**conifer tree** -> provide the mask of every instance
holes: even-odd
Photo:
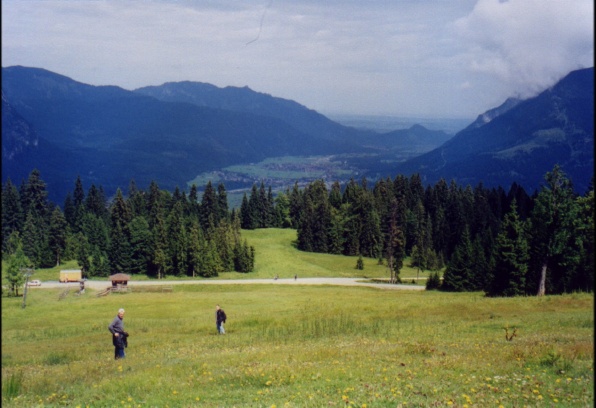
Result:
[[[364,264],[363,260],[362,255],[360,255],[357,260],[356,267],[357,270],[363,270],[364,268]]]
[[[151,259],[152,237],[148,222],[144,216],[137,216],[131,220],[129,225],[131,252],[131,264],[130,273],[135,274],[147,274],[148,272]]]
[[[346,185],[342,198],[342,202],[347,203],[356,203],[357,200],[361,193],[362,189],[352,177]]]
[[[219,273],[224,271],[218,252],[216,245],[215,240],[206,240],[205,245],[202,251],[203,255],[202,260],[202,265],[201,276],[206,277],[215,277],[219,275]]]
[[[90,245],[97,248],[101,251],[107,252],[109,247],[109,241],[110,235],[108,227],[106,224],[105,220],[92,213],[89,212],[84,215],[81,230],[88,240]]]
[[[112,225],[115,226],[118,222],[123,230],[132,219],[132,212],[130,208],[124,198],[120,189],[117,189],[116,195],[110,209],[110,214]]]
[[[219,183],[217,189],[217,211],[218,209],[217,217],[217,221],[224,220],[228,219],[229,214],[228,213],[229,209],[228,206],[227,193],[225,187],[223,183]]]
[[[262,180],[258,192],[257,207],[257,222],[258,228],[267,228],[270,223],[270,217],[271,213],[270,206],[264,184]]]
[[[192,219],[197,219],[198,221],[200,214],[200,206],[198,196],[198,190],[196,184],[192,184],[190,189],[189,196],[189,209],[190,215]]]
[[[132,213],[123,197],[121,190],[117,189],[116,195],[110,209],[111,228],[110,233],[110,246],[108,252],[109,263],[113,273],[130,273],[132,260],[132,255],[130,243],[130,232],[128,227],[132,217]]]
[[[390,209],[390,214],[388,231],[389,235],[387,240],[385,252],[387,259],[387,263],[390,273],[390,283],[401,283],[400,272],[403,266],[403,261],[405,257],[405,235],[403,231],[403,226],[405,222],[405,202],[402,196],[400,194],[399,198],[392,198]]]
[[[73,194],[73,204],[72,202],[74,208],[73,219],[71,222],[72,231],[77,232],[81,230],[82,223],[82,219],[85,213],[85,194],[83,186],[81,179],[79,174],[75,182],[75,186]]]
[[[205,231],[208,227],[209,221],[210,216],[214,223],[218,220],[219,213],[218,202],[218,198],[215,190],[212,185],[211,181],[208,181],[205,187],[201,201],[201,226]]]
[[[314,234],[312,228],[312,221],[314,218],[314,214],[315,210],[310,195],[305,195],[302,210],[299,217],[300,221],[297,234],[297,248],[303,251],[312,252],[314,248],[313,244],[314,240]]]
[[[72,196],[70,192],[68,192],[65,198],[63,206],[64,211],[63,211],[65,218],[67,222],[71,228],[71,231],[76,232],[72,229],[75,227],[76,218],[75,220],[75,207],[73,201]],[[87,213],[87,210],[84,211]]]
[[[85,201],[86,212],[94,214],[97,217],[106,221],[108,220],[108,208],[105,196],[102,188],[100,186],[99,190],[93,183],[88,191]]]
[[[50,251],[47,238],[47,230],[45,226],[45,223],[37,213],[33,211],[28,211],[23,229],[22,240],[24,253],[32,263],[35,268],[46,267],[55,265],[55,260]],[[50,252],[50,262],[48,262],[47,255]]]
[[[234,270],[234,244],[235,238],[230,225],[227,221],[222,221],[217,227],[214,239],[223,271],[230,271]]]
[[[167,225],[167,235],[168,249],[166,253],[169,259],[169,265],[171,273],[178,275],[185,275],[188,271],[188,263],[187,265],[188,256],[186,252],[187,242],[187,235],[183,217],[183,206],[181,201],[176,201],[168,216]]]
[[[111,230],[110,245],[108,256],[111,269],[111,274],[120,273],[130,273],[131,267],[131,251],[129,238],[127,233],[123,227],[120,221],[116,221]]]
[[[360,247],[360,241],[361,223],[359,217],[352,212],[353,205],[346,203],[342,205],[343,213],[345,216],[343,222],[343,232],[341,238],[341,242],[343,242],[343,254],[349,256],[356,256],[361,252]]]
[[[339,210],[340,207],[342,203],[342,198],[341,189],[340,185],[338,181],[336,181],[332,184],[331,189],[329,195],[329,205],[334,208],[338,210]]]
[[[328,252],[332,254],[341,254],[343,251],[345,243],[344,238],[345,222],[346,218],[345,211],[332,207],[331,209],[330,226],[328,232],[328,241],[329,243]],[[349,206],[346,203],[345,206]]]
[[[7,239],[13,232],[22,230],[24,222],[24,215],[18,190],[16,186],[14,186],[9,178],[3,185],[1,201],[1,207],[2,247],[2,251],[6,250]]]
[[[440,277],[438,272],[432,272],[426,282],[426,290],[435,290],[440,288],[441,282]]]
[[[303,196],[302,192],[299,188],[296,181],[291,192],[288,193],[289,197],[289,214],[292,221],[292,227],[297,229],[300,224],[300,217],[302,212],[303,206]]]
[[[374,198],[368,191],[359,198],[359,209],[361,221],[360,226],[359,249],[361,254],[368,257],[375,258],[379,256],[382,253],[383,239],[380,226],[380,219],[377,211],[374,206]]]
[[[149,188],[149,196],[147,201],[148,211],[148,219],[149,225],[151,229],[155,229],[157,222],[160,217],[163,223],[163,213],[162,213],[164,206],[161,197],[161,193],[157,184],[155,181],[151,181]]]
[[[68,233],[66,220],[63,214],[57,205],[52,212],[49,227],[49,247],[54,255],[56,262],[56,266],[60,266],[61,258],[66,248],[66,242]]]
[[[46,221],[49,213],[49,204],[47,196],[46,183],[41,178],[40,172],[35,168],[30,174],[26,182],[21,187],[20,195],[22,203],[22,208],[25,214],[31,211],[41,220]]]
[[[510,211],[506,214],[501,226],[501,229],[497,237],[496,244],[494,251],[495,264],[489,276],[487,295],[492,296],[517,296],[526,294],[526,275],[528,270],[529,252],[528,243],[523,224],[519,216],[515,199],[514,199]]]
[[[254,229],[260,227],[260,209],[261,205],[260,203],[258,190],[256,184],[253,184],[250,195],[248,203],[249,225]]]
[[[130,208],[131,212],[133,218],[141,216],[145,217],[147,214],[147,205],[145,197],[145,192],[138,189],[135,180],[131,179],[128,190],[128,197],[126,201],[129,208]]]
[[[538,283],[536,295],[541,296],[547,293],[562,293],[570,289],[570,277],[579,260],[579,255],[575,241],[575,233],[574,222],[578,214],[578,210],[573,191],[572,185],[558,165],[552,171],[548,172],[545,177],[546,183],[541,189],[537,196],[531,218],[532,252],[535,279]]]
[[[441,287],[442,290],[460,292],[473,290],[472,277],[474,273],[473,268],[473,249],[468,227],[466,227],[460,241],[455,248],[451,258],[443,275],[443,281]]]
[[[90,256],[90,246],[86,237],[82,232],[76,234],[78,246],[77,248],[76,259],[83,276],[83,277],[87,277],[89,275],[91,267]]]
[[[192,222],[189,230],[188,241],[188,263],[190,271],[191,276],[194,277],[201,274],[203,268],[201,267],[202,257],[202,250],[204,246],[204,238],[201,231],[199,223],[195,221],[196,222]]]
[[[240,209],[240,213],[241,225],[243,229],[255,229],[252,221],[251,212],[248,199],[246,193],[244,193]]]
[[[94,247],[92,251],[91,259],[89,269],[89,275],[97,277],[105,277],[109,276],[110,272],[110,267],[107,255],[104,251],[101,251],[98,247]]]

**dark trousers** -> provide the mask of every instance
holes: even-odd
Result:
[[[125,356],[124,347],[115,346],[115,359],[125,358]]]

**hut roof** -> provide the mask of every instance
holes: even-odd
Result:
[[[128,281],[130,280],[130,276],[126,274],[121,273],[117,273],[110,276],[108,279],[109,280],[113,282],[116,281]]]

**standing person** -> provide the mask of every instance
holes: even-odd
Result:
[[[226,315],[223,309],[221,309],[219,305],[216,305],[216,326],[219,334],[225,334],[224,324],[226,321]]]
[[[124,349],[127,345],[127,340],[128,334],[124,331],[123,318],[125,313],[125,309],[120,308],[117,315],[109,325],[108,329],[112,334],[112,338],[113,344],[115,348],[115,359],[125,358],[125,355]]]

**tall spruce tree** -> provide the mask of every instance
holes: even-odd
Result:
[[[540,296],[550,293],[562,293],[571,290],[571,278],[579,260],[579,255],[575,240],[576,236],[574,225],[578,212],[577,203],[574,196],[572,185],[558,165],[552,171],[548,172],[545,177],[546,183],[541,189],[537,196],[531,218],[532,250],[534,273],[537,277],[538,284],[536,294]]]
[[[385,252],[387,259],[387,264],[390,271],[390,283],[401,283],[400,272],[403,266],[403,261],[405,257],[405,236],[404,232],[405,216],[405,201],[402,195],[399,195],[398,198],[393,198],[390,207],[390,214],[388,231],[389,235],[387,240]]]
[[[131,262],[130,273],[135,274],[148,274],[151,259],[152,237],[148,222],[144,216],[136,216],[129,224],[131,255]]]
[[[524,225],[519,216],[515,199],[514,199],[510,211],[506,214],[497,237],[494,252],[495,264],[488,278],[488,288],[486,292],[488,296],[519,296],[526,294],[526,277],[528,269],[529,254],[529,250],[526,232],[524,230]]]
[[[16,186],[14,186],[9,178],[3,185],[2,189],[1,206],[2,249],[3,253],[7,248],[7,240],[13,232],[22,230],[24,222],[24,215],[18,190]]]
[[[380,219],[377,211],[374,205],[374,198],[372,194],[366,191],[359,200],[361,224],[359,242],[360,255],[362,255],[373,258],[377,258],[382,254],[383,240],[380,225]]]
[[[201,227],[205,230],[207,229],[210,221],[209,220],[211,217],[212,222],[217,222],[219,217],[218,198],[215,190],[212,185],[211,181],[208,181],[204,189],[201,201]]]
[[[217,214],[217,221],[228,219],[229,215],[228,213],[229,211],[227,196],[227,192],[225,187],[223,183],[219,183],[217,189],[217,207],[218,212]]]
[[[174,205],[168,216],[167,225],[167,234],[168,250],[166,253],[170,261],[169,265],[171,273],[179,276],[187,274],[188,270],[188,263],[187,265],[188,256],[186,251],[187,245],[187,235],[183,215],[183,206],[181,201],[177,201]],[[209,216],[213,218],[213,213]]]
[[[49,207],[48,194],[46,187],[46,183],[42,180],[40,172],[35,168],[30,174],[26,182],[21,187],[20,195],[22,202],[22,208],[25,214],[31,211],[39,217],[39,220],[47,221],[50,211]]]
[[[61,257],[65,251],[68,233],[68,225],[64,216],[60,209],[56,206],[52,212],[49,226],[48,237],[49,240],[48,245],[55,257],[56,262],[56,266],[59,266],[61,262]]]
[[[110,245],[108,253],[109,261],[112,270],[112,274],[117,273],[131,273],[132,253],[130,243],[130,237],[129,224],[132,219],[132,213],[125,200],[120,189],[117,189],[116,195],[110,209],[111,228],[110,237]]]
[[[442,290],[460,292],[474,290],[473,279],[474,272],[473,267],[474,262],[473,255],[473,248],[468,227],[466,228],[459,242],[456,246],[449,262],[443,276],[443,281],[441,287]]]

